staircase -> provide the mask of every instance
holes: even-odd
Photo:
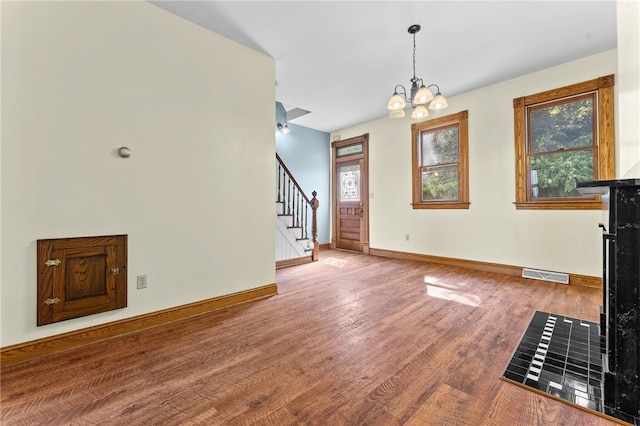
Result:
[[[276,190],[276,269],[319,260],[319,246],[317,240],[317,224],[316,213],[319,203],[316,197],[317,193],[313,191],[311,200],[302,190],[280,157],[276,153]]]

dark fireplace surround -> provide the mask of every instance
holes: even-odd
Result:
[[[577,186],[582,194],[608,194],[609,224],[599,224],[603,230],[603,301],[600,318],[600,334],[605,348],[603,356],[604,402],[606,413],[622,419],[630,417],[636,420],[640,417],[640,179],[623,179],[606,181],[580,182]]]

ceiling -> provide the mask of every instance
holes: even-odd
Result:
[[[295,124],[327,132],[331,132],[387,115],[386,104],[396,84],[403,84],[408,90],[412,74],[412,36],[406,31],[411,24],[419,24],[423,28],[416,35],[416,75],[427,84],[437,83],[446,98],[616,47],[616,0],[596,1],[387,1],[150,1],[159,7],[244,45],[273,57],[276,63],[276,99],[289,109],[300,108],[311,112],[295,119]]]

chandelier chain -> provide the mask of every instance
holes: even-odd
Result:
[[[415,31],[413,34],[413,79],[416,79],[416,74],[415,70],[416,66],[416,50]]]

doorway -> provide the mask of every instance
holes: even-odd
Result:
[[[333,178],[332,193],[333,223],[332,248],[361,252],[368,254],[369,250],[368,155],[368,134],[367,134],[332,143],[332,162]]]

